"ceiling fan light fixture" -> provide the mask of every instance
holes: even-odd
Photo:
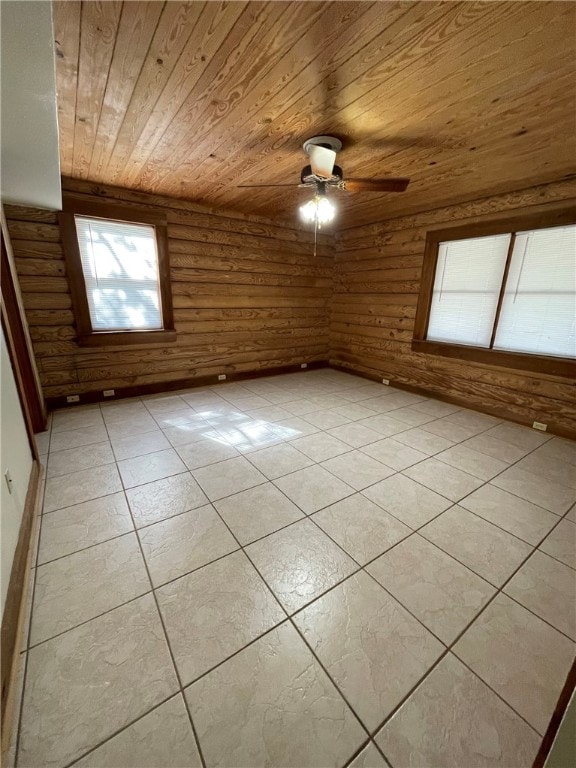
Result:
[[[324,195],[316,194],[313,199],[300,207],[300,214],[305,223],[316,223],[319,229],[322,225],[327,224],[333,220],[336,213],[336,209],[332,202]]]

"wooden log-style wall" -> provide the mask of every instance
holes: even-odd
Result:
[[[546,423],[550,431],[576,436],[576,382],[570,379],[416,353],[411,348],[426,233],[431,230],[531,212],[536,213],[576,203],[576,181],[568,180],[525,190],[346,230],[337,235],[335,251],[335,280],[331,316],[330,362],[356,372],[402,385],[421,389],[476,409],[529,424],[535,420]]]
[[[22,294],[44,393],[49,398],[120,388],[174,383],[206,377],[323,361],[328,359],[329,306],[332,290],[332,239],[323,235],[315,257],[311,233],[291,229],[263,219],[236,214],[217,213],[183,201],[65,179],[64,191],[81,199],[108,200],[117,203],[160,210],[167,216],[171,281],[177,341],[171,344],[89,348],[77,345],[75,322],[56,212],[9,206],[5,208]]]

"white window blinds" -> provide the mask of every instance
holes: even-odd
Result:
[[[510,234],[499,235],[444,242],[439,244],[437,263],[427,336],[429,340],[489,348],[510,240]]]
[[[75,216],[75,221],[92,327],[94,331],[150,330],[163,328],[162,321],[155,231],[153,226],[81,216]]]
[[[517,233],[494,344],[495,349],[556,356],[576,357],[576,226],[565,226]]]

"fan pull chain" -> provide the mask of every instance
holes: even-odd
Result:
[[[314,237],[314,257],[316,257],[317,253],[317,240],[318,222],[318,218],[316,214],[315,218]]]

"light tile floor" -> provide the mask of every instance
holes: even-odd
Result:
[[[20,720],[11,752],[20,768],[70,766],[124,768],[303,766],[527,768],[533,761],[574,658],[576,632],[576,444],[480,414],[330,370],[319,370],[55,412],[48,432],[37,437],[46,466],[44,504],[35,562],[30,626],[21,655],[24,682]]]

